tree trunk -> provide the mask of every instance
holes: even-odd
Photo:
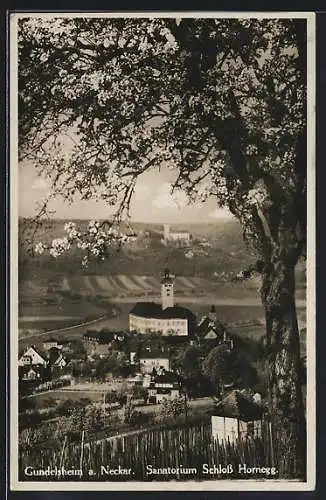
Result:
[[[306,479],[306,434],[305,417],[300,376],[300,342],[295,303],[295,282],[294,265],[289,258],[283,257],[278,252],[278,257],[271,259],[263,274],[262,297],[266,316],[270,406],[273,432],[274,443],[280,476]]]

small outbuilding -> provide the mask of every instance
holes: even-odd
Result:
[[[262,433],[262,427],[263,417],[267,410],[260,404],[255,403],[253,400],[243,394],[238,390],[233,390],[215,406],[211,419],[212,431],[212,437],[220,441],[225,440],[233,442],[239,439],[243,439],[261,437]]]

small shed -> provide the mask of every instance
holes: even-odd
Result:
[[[220,441],[225,440],[232,442],[238,439],[244,439],[257,437],[261,437],[262,433],[262,424],[263,416],[266,410],[262,405],[256,403],[242,393],[238,389],[231,392],[215,406],[211,419],[212,429],[212,437]]]

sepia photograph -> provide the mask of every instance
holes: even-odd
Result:
[[[11,12],[9,17],[10,103],[11,294],[10,329],[10,477],[12,490],[214,490],[265,489],[312,490],[315,482],[315,204],[314,181],[315,34],[313,13],[181,13],[119,13]]]

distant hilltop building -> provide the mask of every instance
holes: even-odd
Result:
[[[156,333],[165,336],[186,336],[193,333],[196,326],[196,317],[189,309],[174,305],[174,282],[175,276],[166,269],[161,283],[161,305],[154,302],[137,302],[129,314],[129,330],[141,333]]]
[[[170,225],[168,224],[164,224],[163,231],[164,238],[163,238],[165,243],[170,242],[177,242],[181,243],[188,244],[191,238],[190,233],[185,231],[179,232],[171,232],[170,229]]]

